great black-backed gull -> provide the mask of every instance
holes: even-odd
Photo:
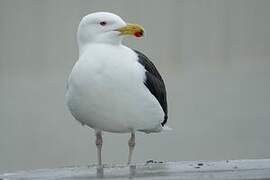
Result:
[[[97,152],[98,165],[102,165],[101,157],[102,137],[102,131],[121,133],[132,133],[128,143],[129,147],[128,164],[130,164],[133,150],[135,146],[135,132],[139,131],[147,133],[160,132],[168,127],[166,125],[168,115],[165,85],[161,76],[152,62],[142,53],[121,44],[124,35],[133,35],[137,37],[143,36],[144,30],[142,26],[135,24],[127,24],[118,16],[114,14],[106,12],[97,12],[85,16],[81,21],[78,28],[77,37],[79,49],[79,59],[74,66],[68,80],[66,96],[67,105],[71,113],[79,122],[92,128],[95,129]]]

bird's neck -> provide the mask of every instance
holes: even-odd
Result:
[[[79,51],[79,55],[83,54],[83,53],[87,48],[89,45],[98,44],[103,44],[107,45],[118,46],[122,45],[122,38],[118,38],[120,37],[116,38],[101,38],[90,41],[91,42],[86,42],[78,41]]]
[[[97,47],[95,46],[102,47],[109,47],[107,46],[113,47],[122,46],[122,42],[121,41],[117,43],[115,42],[96,42],[86,43],[82,44],[78,43],[79,47],[79,56],[80,56],[88,49],[92,47]],[[102,53],[101,51],[100,53]]]

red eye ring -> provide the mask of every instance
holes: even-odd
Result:
[[[106,21],[102,21],[98,24],[102,25],[100,26],[104,26],[108,23]]]

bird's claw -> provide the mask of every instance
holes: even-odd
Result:
[[[100,166],[97,166],[97,170],[96,175],[97,173],[97,178],[103,178],[104,176],[104,167],[102,165],[98,165]]]
[[[136,165],[129,165],[129,176],[130,178],[135,176],[136,172]]]

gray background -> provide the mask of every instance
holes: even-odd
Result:
[[[86,0],[73,1],[61,0],[0,0],[0,160],[0,172],[22,169],[45,168],[96,163],[96,152],[93,131],[73,120],[65,105],[64,97],[66,80],[78,56],[75,33],[80,19],[86,14],[97,11],[108,11],[119,14],[125,21],[142,24],[147,31],[144,39],[126,38],[124,44],[142,51],[152,58],[165,80],[168,91],[169,113],[169,124],[174,130],[167,133],[147,135],[138,133],[134,161],[141,162],[151,159],[168,161],[206,159],[264,158],[270,157],[270,44],[270,1],[264,0],[196,0],[181,0],[159,1],[155,0],[117,1],[100,0],[96,1]],[[104,163],[124,163],[127,159],[127,140],[130,135],[105,133],[103,151]]]

